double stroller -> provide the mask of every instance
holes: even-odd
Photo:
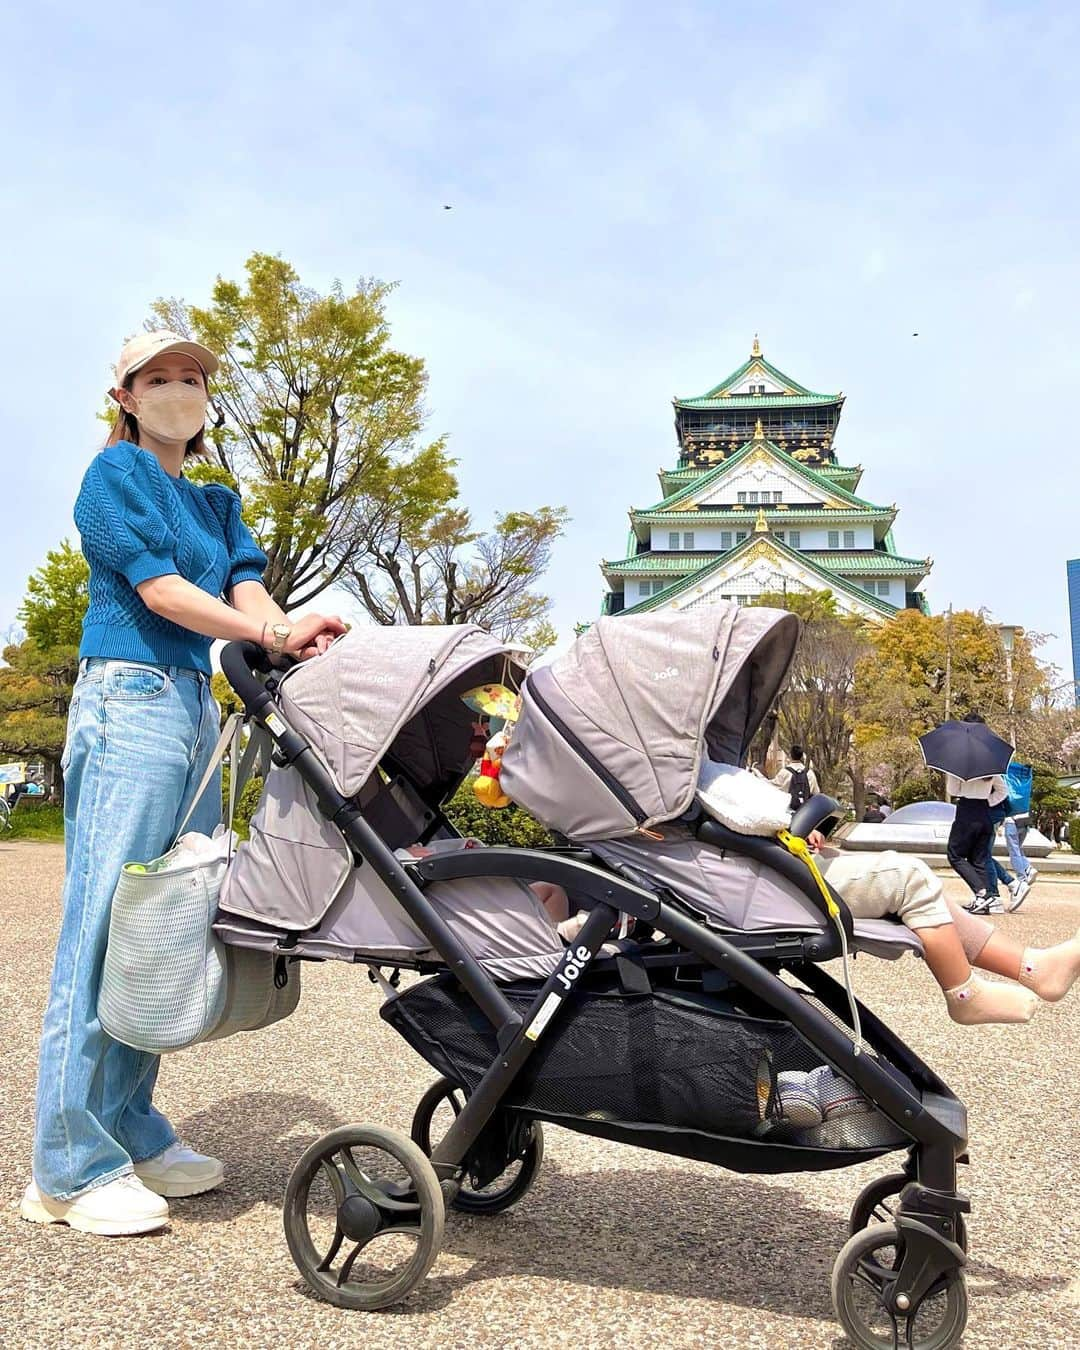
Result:
[[[738,765],[788,674],[800,627],[790,613],[717,604],[686,611],[599,619],[562,658],[526,673],[518,649],[475,627],[370,627],[341,637],[324,656],[281,673],[252,644],[227,645],[221,665],[253,721],[273,738],[273,761],[250,833],[225,879],[216,931],[225,942],[276,953],[283,961],[336,959],[365,965],[387,995],[380,1014],[440,1075],[417,1106],[410,1137],[370,1125],[343,1126],[315,1142],[299,1161],[287,1186],[283,1218],[290,1252],[310,1288],[339,1307],[377,1309],[399,1302],[424,1278],[441,1248],[445,1208],[493,1216],[522,1199],[542,1167],[544,1123],[754,1174],[839,1168],[904,1149],[902,1165],[869,1185],[857,1199],[831,1281],[836,1313],[856,1346],[946,1348],[956,1344],[966,1323],[964,1198],[956,1191],[956,1163],[966,1160],[966,1110],[939,1077],[822,966],[845,951],[894,957],[919,946],[916,935],[892,920],[855,921],[835,891],[825,898],[806,864],[776,840],[738,834],[698,811],[694,794],[702,757]],[[505,682],[521,687],[521,712],[502,763],[501,787],[550,830],[558,843],[546,848],[481,847],[459,837],[443,810],[474,764],[475,717],[461,696],[478,685]],[[558,884],[585,922],[567,945],[529,884]],[[819,1115],[794,1110],[784,1085],[822,1077],[842,1089]],[[798,811],[791,832],[804,837],[837,811],[831,798],[815,797]],[[402,969],[425,977],[400,983]]]

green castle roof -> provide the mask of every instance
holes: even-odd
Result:
[[[666,498],[690,483],[695,483],[711,471],[715,465],[707,469],[689,466],[673,469],[661,469],[658,474],[661,489]],[[829,481],[843,486],[853,494],[863,474],[863,466],[843,466],[836,464],[814,466],[814,471]]]
[[[836,551],[795,549],[797,556],[832,572],[868,576],[925,576],[932,564],[932,560],[908,558],[882,550],[856,550]],[[726,550],[650,551],[616,560],[606,560],[600,564],[605,576],[651,575],[672,572],[682,575],[689,570],[698,572],[722,558],[733,556],[733,549]]]
[[[843,394],[821,394],[809,390],[769,363],[761,354],[756,337],[753,352],[744,363],[704,395],[687,398],[676,397],[673,401],[677,408],[695,409],[721,407],[749,407],[770,408],[841,403]],[[761,369],[786,392],[779,394],[730,394],[730,389],[741,382],[753,367]]]
[[[770,538],[771,546],[807,568],[810,572],[818,576],[823,583],[821,589],[844,592],[885,619],[898,613],[897,607],[871,594],[860,586],[818,564],[812,556],[793,549],[775,538]],[[758,536],[751,535],[734,548],[719,557],[710,565],[697,569],[651,596],[619,612],[620,614],[643,613],[665,604],[695,585],[699,584],[724,563],[736,560],[739,554],[750,549]]]
[[[703,487],[722,478],[745,459],[757,446],[764,446],[784,465],[792,469],[808,483],[835,497],[848,502],[852,508],[870,512],[883,512],[887,509],[875,505],[855,495],[840,484],[828,478],[818,470],[811,469],[767,439],[753,439],[743,444],[735,454],[700,475],[654,505],[639,512],[632,510],[632,516],[651,514],[658,511],[667,510],[681,501],[687,499]],[[840,513],[830,511],[830,515]]]

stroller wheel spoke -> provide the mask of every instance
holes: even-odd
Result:
[[[347,1282],[353,1266],[358,1255],[366,1244],[361,1243],[357,1243],[352,1250],[343,1263],[336,1277],[336,1282],[339,1288]]]
[[[335,1161],[328,1159],[324,1159],[321,1164],[321,1171],[328,1181],[337,1204],[339,1205],[344,1202],[347,1192],[346,1185],[341,1171]]]
[[[417,1207],[417,1202],[406,1187],[385,1182],[381,1183],[376,1179],[366,1174],[357,1164],[350,1150],[346,1149],[340,1154],[345,1175],[355,1191],[369,1201],[380,1211],[413,1212]],[[393,1194],[394,1189],[400,1190],[401,1194],[397,1195]]]
[[[317,1267],[320,1272],[328,1272],[344,1240],[344,1233],[338,1225],[329,1248]]]

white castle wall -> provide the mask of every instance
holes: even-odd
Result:
[[[736,532],[753,533],[757,513],[757,508],[747,508],[745,523],[711,526],[693,525],[665,526],[653,525],[650,534],[650,548],[659,551],[669,551],[672,546],[668,536],[677,532],[681,538],[677,549],[682,550],[685,546],[682,540],[685,534],[692,533],[694,550],[720,550],[723,546],[721,541],[723,533],[731,533],[733,547]],[[863,550],[874,548],[874,529],[872,525],[855,525],[838,521],[833,532],[838,536],[836,542],[830,541],[828,528],[794,524],[790,527],[782,524],[778,516],[774,516],[771,526],[788,537],[789,528],[799,532],[799,549],[836,549],[853,548]],[[854,535],[854,541],[845,540],[845,532]]]

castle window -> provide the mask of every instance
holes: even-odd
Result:
[[[695,545],[694,541],[695,537],[693,532],[684,532],[682,538],[682,546],[684,551],[694,550]]]
[[[788,542],[791,548],[799,549],[801,545],[801,531],[793,530],[788,533]]]
[[[736,544],[740,543],[747,538],[748,532],[746,531],[737,531],[735,537]]]
[[[888,580],[879,580],[877,584],[877,595],[888,597],[890,593],[890,584]]]
[[[662,590],[667,583],[662,580],[646,580],[638,583],[638,594],[642,598],[657,594]]]
[[[680,536],[679,532],[669,532],[668,539],[668,546],[669,550],[678,550],[680,546]]]
[[[780,541],[780,542],[784,542],[784,531],[778,530],[773,532],[776,539]]]
[[[853,549],[855,546],[855,532],[853,531],[844,531],[843,537],[845,549]]]
[[[748,495],[749,504],[758,504],[758,491],[750,491]]]
[[[737,500],[739,503],[746,504],[747,500],[747,494],[744,490],[737,493]]]
[[[732,546],[732,531],[721,531],[721,550],[729,550]]]
[[[840,536],[839,532],[830,530],[827,536],[827,545],[829,549],[838,549],[839,547]]]
[[[781,503],[783,495],[782,491],[774,490],[772,494],[772,499],[773,503]]]

